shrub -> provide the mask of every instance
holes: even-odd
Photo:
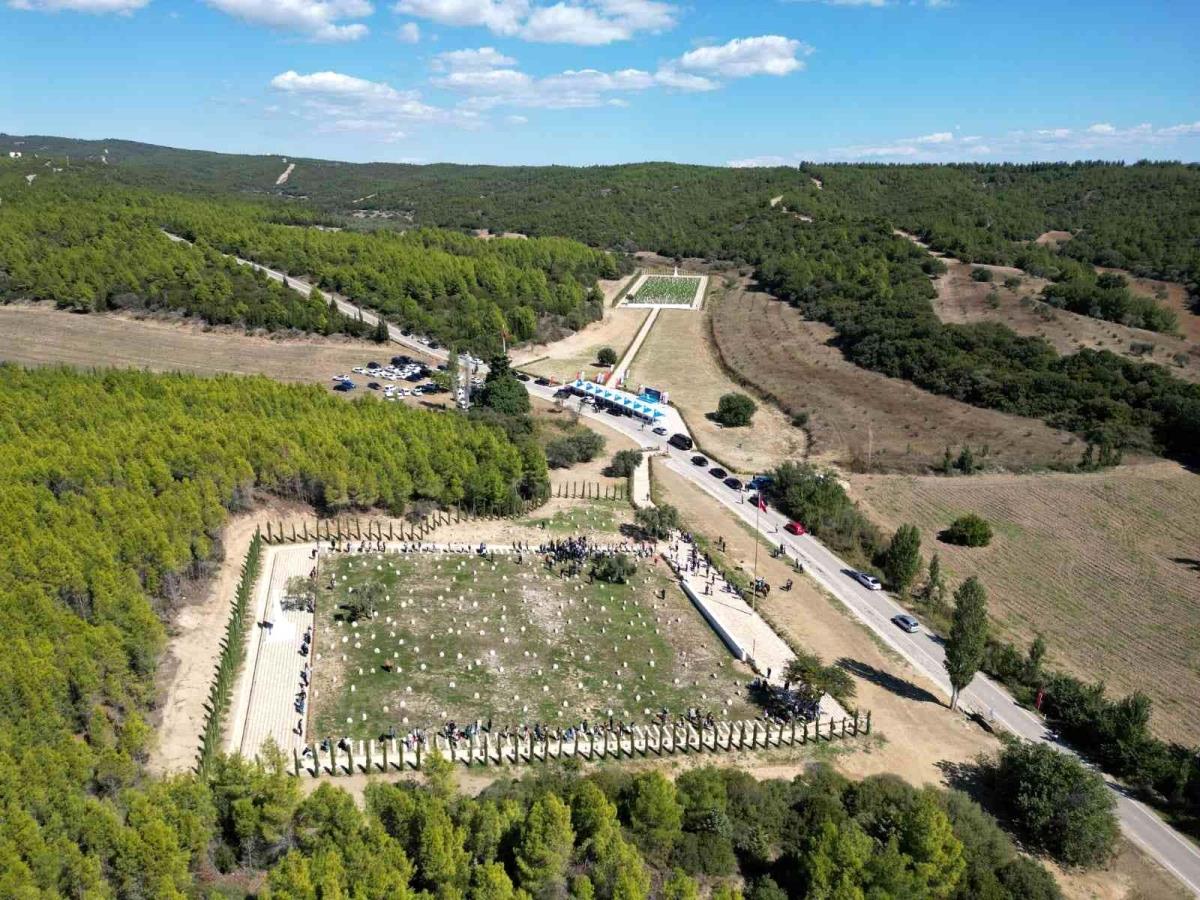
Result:
[[[640,451],[627,449],[616,452],[608,469],[608,474],[613,477],[630,477],[640,464],[642,456]]]
[[[1100,774],[1087,768],[1078,760],[1043,744],[1015,742],[1004,749],[993,771],[997,795],[1014,825],[1030,845],[1044,851],[1066,866],[1093,867],[1105,863],[1112,855],[1118,832],[1114,798]]]
[[[616,351],[612,348],[607,346],[600,349],[597,354],[597,361],[600,366],[614,366],[618,361],[618,357]]]
[[[598,580],[614,584],[627,584],[636,572],[636,565],[630,557],[624,554],[613,554],[604,556],[597,560],[592,569],[593,576]]]
[[[947,543],[970,547],[980,547],[987,546],[992,538],[992,530],[990,524],[983,518],[975,514],[968,514],[958,518],[946,529],[941,533],[940,538]]]
[[[726,427],[743,427],[749,425],[757,406],[749,396],[738,393],[729,393],[724,395],[719,399],[717,411],[713,416],[713,420]]]
[[[989,269],[978,267],[974,267],[971,272],[971,278],[975,281],[989,283],[993,281],[993,272]]]
[[[605,439],[599,434],[585,429],[549,442],[545,449],[547,464],[552,468],[566,468],[580,462],[590,462],[603,450]]]
[[[672,532],[680,527],[680,518],[676,508],[668,504],[664,504],[659,506],[640,509],[635,513],[635,522],[647,536],[656,539],[666,539]]]

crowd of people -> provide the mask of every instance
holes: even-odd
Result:
[[[819,697],[814,697],[810,691],[793,687],[788,681],[782,685],[772,684],[767,679],[757,678],[750,683],[751,696],[762,706],[764,711],[763,718],[774,724],[788,724],[794,721],[801,722],[811,722],[819,717]]]

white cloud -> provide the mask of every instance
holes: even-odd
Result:
[[[915,139],[917,143],[928,144],[940,144],[952,142],[955,138],[952,132],[938,132],[919,137]]]
[[[796,58],[798,54],[809,55],[812,51],[811,47],[799,41],[776,35],[766,35],[757,37],[730,40],[725,45],[701,47],[684,54],[678,61],[678,65],[685,69],[733,78],[737,78],[763,74],[781,76],[803,68],[805,64]]]
[[[459,26],[482,26],[498,34],[509,35],[516,33],[520,22],[529,11],[529,3],[525,0],[400,0],[392,7],[396,12],[430,20],[442,25]]]
[[[341,20],[361,18],[371,15],[375,8],[366,0],[206,0],[214,8],[247,22],[282,30],[298,32],[316,41],[335,42],[358,40],[368,33],[368,27],[361,23],[340,24]]]
[[[1108,135],[1116,133],[1117,129],[1112,125],[1108,123],[1098,123],[1090,126],[1087,130],[1089,134]]]
[[[1164,136],[1196,135],[1200,134],[1200,121],[1191,123],[1175,125],[1159,129],[1157,133]]]
[[[655,80],[662,86],[677,90],[691,92],[704,92],[718,89],[721,85],[717,82],[705,77],[693,74],[680,72],[672,67],[667,66],[658,70],[655,74]]]
[[[8,4],[11,8],[26,11],[51,12],[68,11],[98,14],[129,14],[147,5],[150,0],[11,0]]]
[[[502,36],[515,36],[533,42],[600,46],[627,39],[642,31],[661,31],[674,25],[678,17],[676,6],[659,0],[566,0],[548,5],[534,5],[527,0],[398,0],[392,8],[395,12],[430,20],[443,25],[482,27]]]
[[[401,26],[397,33],[397,39],[404,43],[415,44],[419,42],[421,37],[419,24],[413,22],[409,22]]]
[[[440,53],[435,58],[435,68],[441,71],[477,71],[516,65],[516,60],[499,52],[492,47],[488,46],[475,49],[465,49]]]
[[[789,164],[788,160],[782,156],[774,155],[765,155],[760,156],[731,160],[726,163],[727,167],[736,168],[775,167]]]
[[[513,125],[522,125],[528,123],[528,118],[522,115],[510,115],[505,117],[505,123]]]
[[[523,27],[521,35],[524,39],[535,42],[566,43],[594,46],[605,45],[632,37],[632,32],[625,24],[605,17],[592,8],[559,3],[549,7],[541,7],[535,10]]]
[[[462,127],[477,127],[478,121],[470,111],[450,111],[426,104],[415,91],[398,90],[384,82],[376,82],[333,71],[300,74],[295,71],[287,71],[274,77],[270,83],[274,89],[291,98],[289,109],[312,123],[316,130],[327,133],[351,132],[372,136],[377,140],[391,142],[405,138],[408,125],[431,122],[456,124]]]

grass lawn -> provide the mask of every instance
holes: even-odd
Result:
[[[324,563],[320,576],[309,734],[369,738],[392,726],[439,728],[447,719],[462,723],[493,718],[495,726],[537,722],[564,724],[606,716],[642,722],[663,707],[676,714],[694,705],[720,716],[745,716],[753,710],[742,694],[750,672],[733,658],[660,565],[643,564],[631,585],[589,584],[586,575],[565,580],[545,569],[532,554],[521,564],[506,556],[494,560],[458,557],[354,555]],[[372,619],[352,624],[342,621],[340,605],[371,581],[382,585],[385,594]],[[395,671],[383,670],[388,659]]]

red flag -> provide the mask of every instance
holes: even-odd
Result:
[[[767,511],[767,507],[761,493],[757,497],[757,505],[759,510],[764,512]]]

